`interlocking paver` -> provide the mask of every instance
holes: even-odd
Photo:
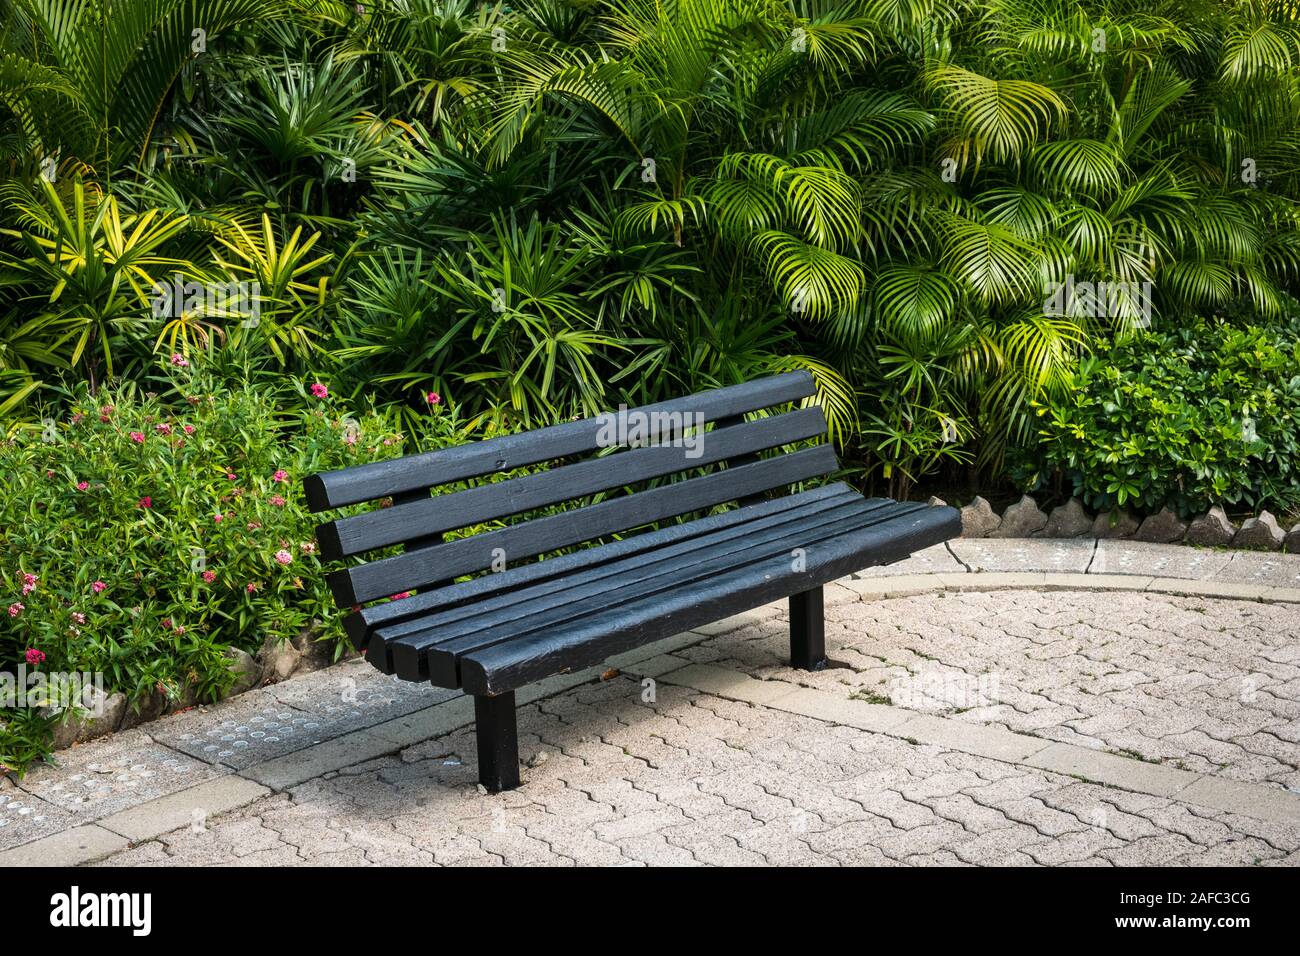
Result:
[[[1169,862],[1281,860],[1300,849],[1300,827],[1257,820],[1163,798],[1080,783],[1059,774],[703,694],[667,685],[653,708],[631,703],[634,678],[617,678],[521,708],[521,726],[545,738],[564,730],[550,745],[580,755],[565,761],[558,755],[524,770],[524,786],[508,794],[484,795],[474,785],[472,740],[467,729],[265,797],[196,828],[185,827],[109,858],[123,864],[184,863],[539,865],[605,864],[714,865],[791,863],[951,865]],[[681,746],[664,752],[659,766],[612,758],[601,733],[678,738]],[[704,771],[697,755],[720,747],[748,758]],[[725,745],[709,735],[725,729],[729,739]]]
[[[477,785],[476,749],[468,700],[420,685],[399,683],[355,661],[77,748],[17,785],[0,779],[0,861],[49,857],[114,865],[1125,865],[1300,865],[1300,649],[1300,605],[1270,602],[1262,588],[1287,586],[1300,558],[1163,548],[1128,542],[957,542],[833,588],[827,603],[827,641],[835,667],[811,674],[788,668],[788,618],[783,601],[677,638],[612,665],[547,681],[520,696],[519,729],[524,785],[508,794],[485,794]],[[1189,597],[1133,588],[1077,590],[1082,571],[1104,583],[1144,582],[1155,573],[1210,583]],[[1225,587],[1258,589],[1264,601],[1217,597]],[[87,771],[114,786],[86,787]]]
[[[730,668],[771,684],[781,682],[839,694],[838,700],[799,693],[772,698],[770,706],[792,710],[803,699],[820,709],[801,711],[833,720],[856,704],[882,715],[875,724],[855,722],[862,729],[891,729],[889,712],[937,714],[1190,772],[1300,789],[1300,674],[1289,650],[1300,644],[1300,605],[1117,591],[939,591],[828,608],[828,654],[842,666],[811,674],[788,668],[785,621],[772,618],[681,652],[722,672]],[[1211,574],[1205,554],[1180,559]],[[1133,544],[1134,559],[1149,552]],[[1020,744],[1008,738],[1009,754]]]

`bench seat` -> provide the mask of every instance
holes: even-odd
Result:
[[[866,499],[843,483],[836,484],[671,527],[670,531],[591,548],[538,582],[512,581],[506,572],[495,592],[435,609],[377,629],[367,643],[367,659],[386,672],[476,694],[500,694],[551,675],[598,664],[610,656],[753,607],[801,593],[864,567],[893,561],[953,536],[958,531],[952,511],[885,499]]]
[[[519,785],[515,690],[553,675],[582,670],[627,651],[777,600],[789,598],[791,665],[812,671],[826,666],[822,586],[859,569],[890,563],[961,533],[956,509],[864,497],[843,482],[822,483],[840,469],[821,408],[807,401],[816,391],[810,374],[795,372],[690,395],[653,405],[306,477],[303,492],[316,513],[370,502],[371,508],[318,525],[316,536],[322,560],[347,563],[326,577],[351,639],[379,671],[464,692],[474,697],[480,782],[491,791]]]

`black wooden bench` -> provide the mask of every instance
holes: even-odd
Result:
[[[475,700],[480,781],[493,792],[519,784],[514,691],[554,674],[585,669],[614,655],[782,598],[790,598],[791,665],[812,670],[825,666],[822,585],[854,571],[891,562],[960,534],[957,510],[862,496],[841,482],[771,498],[767,493],[829,475],[840,468],[833,448],[823,443],[783,452],[785,446],[825,438],[827,425],[820,407],[803,407],[745,420],[746,414],[799,402],[815,392],[811,376],[797,371],[650,406],[305,478],[308,506],[315,512],[390,498],[394,504],[319,525],[316,536],[323,559],[335,561],[383,549],[396,552],[327,575],[338,606],[355,608],[343,623],[354,644],[380,671],[470,693]],[[545,463],[550,468],[434,496],[436,487]],[[448,541],[444,533],[486,524],[500,526]],[[581,506],[539,516],[526,514],[577,500]],[[418,592],[400,600],[372,603],[406,591]],[[703,433],[689,427],[703,420],[714,425]]]

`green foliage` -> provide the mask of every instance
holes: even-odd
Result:
[[[96,381],[141,372],[149,354],[226,344],[270,367],[298,373],[327,365],[344,391],[419,411],[418,392],[434,388],[479,420],[514,429],[592,411],[610,393],[647,401],[798,365],[813,370],[838,443],[869,473],[921,477],[945,463],[973,462],[996,478],[1007,446],[1032,434],[1031,403],[1061,396],[1078,357],[1094,340],[1159,318],[1240,308],[1274,316],[1300,276],[1300,18],[1293,0],[1224,4],[1206,0],[827,0],[542,0],[505,6],[462,0],[284,0],[270,8],[244,0],[8,1],[0,10],[0,158],[16,179],[0,207],[0,411],[16,412],[65,371]],[[152,317],[138,289],[174,273],[207,284],[259,282],[260,325],[212,310]],[[1102,311],[1055,310],[1047,301],[1064,280],[1122,285]],[[115,261],[114,222],[136,249]],[[52,188],[36,185],[52,159],[59,173]]]
[[[1148,366],[1123,333],[1193,314],[1233,315],[1240,326],[1274,319],[1300,290],[1300,18],[1295,0],[540,0],[500,5],[465,0],[0,0],[0,417],[25,451],[14,484],[28,494],[41,448],[26,430],[45,411],[62,422],[97,403],[165,414],[130,388],[150,388],[158,356],[205,354],[209,393],[238,408],[234,393],[250,382],[254,405],[231,418],[273,436],[277,455],[304,457],[317,433],[275,409],[276,381],[325,370],[336,393],[379,412],[389,431],[418,432],[431,422],[423,395],[437,391],[484,433],[559,422],[622,401],[647,402],[791,369],[809,369],[848,468],[900,497],[940,470],[1003,478],[1006,450],[1037,438],[1035,407],[1051,407],[1080,430],[1046,437],[1051,456],[1025,467],[1038,476],[1063,463],[1098,502],[1292,501],[1285,423],[1284,369],[1251,367],[1248,341],[1232,345],[1219,325],[1161,333],[1226,370],[1189,362],[1187,375],[1228,404],[1212,413],[1173,387],[1182,371]],[[288,627],[314,610],[320,584],[216,601],[159,578],[112,619],[142,650],[113,657],[133,691],[220,669],[211,651],[249,628]],[[99,536],[53,485],[70,529],[60,541],[92,568],[129,541],[148,581],[162,552],[199,535],[192,507],[216,490],[151,447],[147,474],[168,486],[151,515],[112,512],[121,537]],[[1110,383],[1134,433],[1111,450],[1108,418],[1071,410],[1079,384],[1099,389],[1108,360],[1143,371],[1164,406]],[[232,309],[208,295],[160,311],[156,285],[249,286],[249,300]],[[1057,307],[1052,294],[1066,281],[1120,288],[1098,310]],[[188,614],[220,640],[196,645],[131,628]],[[1248,408],[1267,451],[1241,445],[1229,456],[1230,409]],[[88,446],[53,469],[63,482],[101,453]],[[260,566],[237,548],[228,558],[246,575]],[[78,582],[70,556],[50,580]],[[282,529],[284,541],[306,542],[306,526]],[[4,510],[25,500],[6,485]],[[212,455],[242,453],[232,439]]]
[[[0,670],[13,672],[31,650],[40,652],[45,671],[101,673],[107,692],[122,691],[134,702],[161,691],[174,700],[191,691],[200,701],[218,698],[232,680],[223,652],[228,646],[255,652],[266,639],[289,640],[314,620],[325,621],[322,640],[343,641],[313,542],[315,520],[303,507],[298,483],[305,474],[398,455],[408,443],[389,415],[351,415],[331,397],[319,399],[301,383],[282,383],[280,390],[222,385],[206,370],[193,375],[180,363],[150,384],[162,397],[150,397],[129,384],[90,396],[84,386],[70,396],[64,417],[21,427],[0,444],[0,474],[5,475],[5,494],[0,497]],[[458,426],[443,404],[426,411],[418,448],[448,444]],[[11,756],[12,741],[5,740],[0,751]]]
[[[1167,505],[1186,516],[1217,503],[1253,512],[1267,507],[1281,514],[1300,506],[1300,326],[1237,326],[1229,322],[1198,320],[1171,332],[1135,332],[1082,363],[1065,396],[1041,407],[1040,441],[1019,473],[1029,490],[1043,482],[1053,469],[1060,469],[1086,503],[1097,509],[1123,505],[1151,513]]]

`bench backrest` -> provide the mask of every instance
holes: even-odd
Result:
[[[826,435],[827,424],[820,407],[813,406],[746,421],[744,414],[806,399],[815,392],[809,373],[792,372],[602,416],[304,478],[308,507],[315,512],[392,497],[394,505],[321,524],[316,533],[323,560],[339,560],[402,544],[406,552],[329,573],[328,583],[340,607],[362,604],[400,592],[425,588],[492,567],[503,557],[513,563],[829,474],[840,467],[832,448],[827,443],[760,459],[759,453]],[[445,533],[702,469],[709,472],[444,542]],[[437,487],[546,463],[545,470],[436,495]]]

